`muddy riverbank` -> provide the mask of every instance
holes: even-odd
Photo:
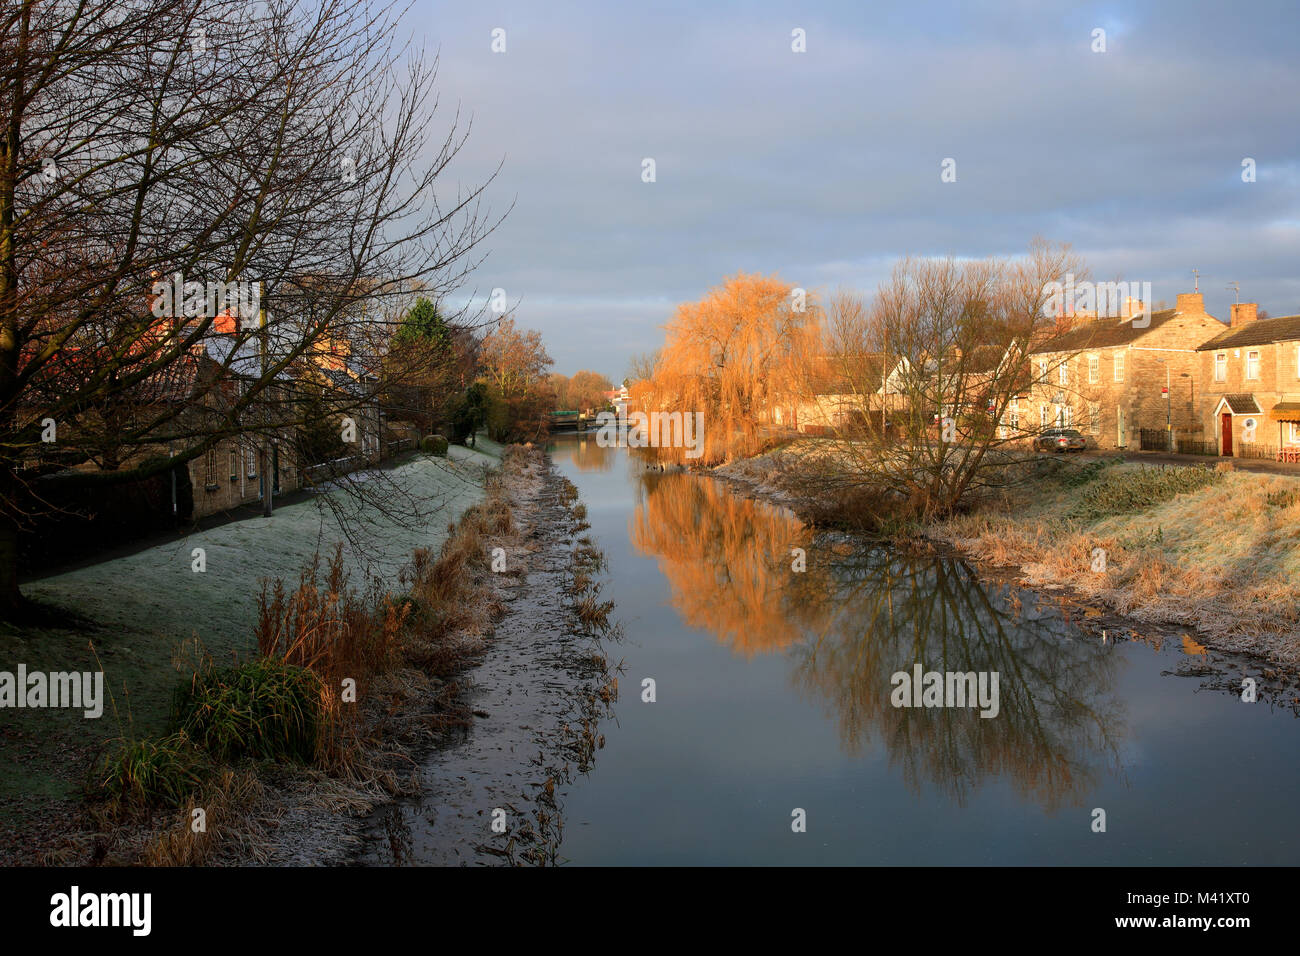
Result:
[[[605,647],[615,635],[609,624],[611,604],[600,599],[598,578],[603,558],[586,532],[585,512],[572,485],[555,471],[546,454],[533,449],[524,468],[506,485],[516,529],[511,540],[490,545],[502,547],[492,587],[504,610],[476,665],[459,677],[461,703],[473,718],[419,760],[412,773],[414,791],[372,810],[365,820],[364,841],[354,859],[368,865],[449,865],[554,864],[562,859],[564,797],[575,780],[590,770],[605,739],[599,727],[617,696],[619,684]]]
[[[265,837],[255,862],[277,865],[364,865],[549,864],[557,861],[563,834],[562,803],[568,784],[590,768],[604,740],[596,727],[617,696],[617,683],[600,643],[611,636],[608,603],[598,600],[600,554],[589,537],[574,487],[556,473],[543,450],[514,447],[506,457],[492,500],[509,515],[509,530],[481,538],[491,568],[476,581],[475,612],[451,642],[466,654],[466,663],[442,680],[408,669],[377,685],[367,716],[370,734],[364,762],[380,771],[373,780],[342,781],[321,776],[301,777],[264,801],[256,828]]]

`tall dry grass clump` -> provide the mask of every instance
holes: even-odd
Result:
[[[375,675],[392,668],[399,658],[402,636],[411,609],[374,587],[366,596],[350,586],[341,543],[331,555],[322,579],[320,557],[317,553],[300,575],[298,587],[289,593],[281,580],[263,584],[258,603],[258,619],[255,629],[259,656],[308,670],[319,679],[320,707],[316,722],[318,736],[317,763],[328,769],[341,768],[351,763],[358,710],[353,704]],[[351,701],[344,701],[344,691],[357,693]]]

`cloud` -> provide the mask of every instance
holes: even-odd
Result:
[[[560,372],[594,365],[620,378],[630,355],[656,344],[676,302],[693,299],[736,270],[774,272],[802,286],[873,288],[903,254],[1015,254],[1035,235],[1074,243],[1100,276],[1154,281],[1158,297],[1172,299],[1199,268],[1210,311],[1226,316],[1229,280],[1275,315],[1300,311],[1300,288],[1292,276],[1300,239],[1299,108],[1300,73],[1291,45],[1300,17],[1289,4],[1252,4],[1251,13],[1189,3],[1078,5],[1027,3],[838,5],[809,16],[778,4],[610,6],[441,3],[436,17],[417,8],[409,25],[441,53],[443,108],[457,103],[474,117],[469,145],[452,169],[460,183],[477,182],[506,158],[492,197],[498,207],[517,202],[475,283],[522,299],[517,321],[542,330]],[[1249,155],[1259,164],[1256,183],[1241,183],[1240,162]],[[490,53],[490,30],[507,29],[507,54]],[[1108,52],[1090,52],[1092,28],[1107,29]],[[940,183],[940,161],[957,160],[957,183]],[[790,30],[806,29],[807,53],[790,52]],[[655,158],[657,182],[641,182],[641,160]]]

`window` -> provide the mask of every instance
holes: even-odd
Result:
[[[1069,386],[1069,369],[1068,360],[1063,360],[1059,367],[1059,384],[1062,386]]]
[[[1048,359],[1039,359],[1039,377],[1041,381],[1046,382],[1048,377]]]
[[[1214,361],[1214,380],[1221,382],[1226,380],[1227,355],[1225,351],[1215,354]]]
[[[1256,350],[1251,350],[1246,353],[1245,379],[1250,380],[1255,380],[1259,378],[1259,363],[1260,353]]]
[[[1050,420],[1050,406],[1046,404],[1040,405],[1040,427],[1044,429],[1048,427]]]
[[[246,475],[248,479],[257,478],[257,464],[256,453],[254,449],[245,447],[244,451],[244,455],[246,470]]]
[[[217,454],[215,448],[210,448],[207,452],[205,458],[205,485],[215,485],[217,481]]]
[[[1289,422],[1287,444],[1300,444],[1300,423],[1293,422]]]
[[[1100,380],[1100,359],[1098,355],[1088,355],[1088,384],[1098,384]]]
[[[1019,418],[1018,399],[1012,398],[1008,408],[1008,423],[1011,429],[1019,429]]]
[[[1068,428],[1072,427],[1072,408],[1069,406],[1060,406],[1058,412],[1057,423],[1060,428]]]
[[[236,446],[232,445],[229,451],[229,465],[230,479],[232,482],[237,480],[239,471],[238,453]]]
[[[1096,402],[1089,402],[1089,432],[1094,435],[1099,435],[1101,428],[1100,404]]]
[[[1126,356],[1124,352],[1116,352],[1114,355],[1114,371],[1113,378],[1115,382],[1123,382],[1125,374],[1125,366]]]

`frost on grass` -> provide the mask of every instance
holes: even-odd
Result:
[[[1300,578],[1300,482],[1295,478],[1228,471],[1209,481],[1202,475],[1177,473],[1174,480],[1192,490],[1165,489],[1143,506],[1142,500],[1115,499],[1106,488],[1120,488],[1131,498],[1125,480],[1142,489],[1141,470],[1122,467],[1111,470],[1104,481],[1072,486],[1034,488],[1030,498],[983,510],[936,525],[927,533],[991,564],[1018,568],[1023,583],[1043,589],[1066,588],[1136,620],[1192,627],[1218,649],[1255,653],[1292,666],[1300,665],[1300,598],[1293,582]],[[1105,573],[1092,572],[1090,554],[1099,546],[1109,555]]]
[[[439,549],[452,522],[483,497],[483,469],[498,464],[489,447],[478,451],[454,447],[450,459],[418,456],[379,475],[361,473],[352,480],[384,482],[385,499],[423,501],[423,516],[416,522],[365,504],[359,507],[339,490],[324,489],[310,500],[278,506],[272,518],[254,517],[198,532],[126,556],[39,580],[23,588],[28,597],[89,617],[99,628],[91,634],[73,632],[25,635],[30,644],[60,649],[61,667],[98,668],[86,645],[93,638],[124,723],[129,708],[139,731],[162,724],[176,676],[171,661],[178,642],[197,635],[213,658],[220,661],[255,651],[256,602],[263,578],[293,581],[315,553],[325,553],[344,540],[347,568],[357,585],[376,575],[396,587],[398,572],[416,548]],[[191,571],[191,551],[198,546],[206,550],[206,573]],[[339,512],[348,524],[360,547],[347,543]],[[105,714],[103,732],[115,734],[113,715]],[[328,506],[327,496],[347,498],[338,510]]]

